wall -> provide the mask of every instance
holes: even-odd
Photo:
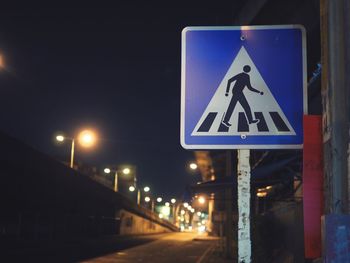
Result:
[[[137,215],[133,213],[127,211],[123,209],[121,209],[118,213],[118,215],[117,215],[120,219],[120,230],[119,234],[122,235],[144,234],[161,233],[171,232],[171,230],[170,229],[160,225],[154,221]]]

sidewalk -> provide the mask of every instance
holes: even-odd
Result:
[[[192,240],[197,241],[215,241],[212,246],[208,248],[202,256],[196,263],[231,263],[236,262],[236,259],[226,259],[220,247],[220,238],[218,237],[210,236],[206,234],[201,234],[203,235],[199,235]]]

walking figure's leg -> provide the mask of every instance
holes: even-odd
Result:
[[[251,109],[244,95],[243,95],[241,96],[240,96],[238,100],[242,106],[248,119],[249,124],[256,123],[260,121],[256,119],[253,119]]]
[[[237,101],[237,96],[233,95],[231,99],[230,103],[228,107],[223,121],[221,122],[227,126],[231,126],[231,124],[229,122],[230,119],[234,109],[236,105],[238,100]]]

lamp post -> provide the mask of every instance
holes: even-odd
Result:
[[[140,205],[141,203],[141,189],[139,187],[131,186],[130,185],[129,190],[130,192],[134,192],[137,188],[137,204]],[[145,191],[146,193],[150,191],[150,187],[146,186],[143,189],[144,193]]]
[[[107,174],[111,174],[109,173],[114,172],[114,182],[113,186],[114,192],[118,192],[119,188],[118,185],[119,187],[118,181],[119,183],[119,172],[121,171],[122,174],[126,175],[130,174],[130,168],[126,167],[121,170],[118,169],[112,170],[108,167],[104,169],[104,172]],[[131,186],[129,187],[129,191],[133,192],[135,189],[134,190],[130,190]]]
[[[78,135],[77,139],[80,145],[85,148],[89,148],[95,145],[96,141],[96,135],[93,131],[89,130],[82,130]],[[66,140],[70,140],[71,142],[71,149],[70,164],[70,168],[74,169],[74,160],[75,144],[75,140],[77,140],[73,137],[69,137],[61,135],[57,135],[55,139],[59,142],[63,142]]]
[[[64,137],[63,135],[59,135],[55,137],[58,142],[63,142],[65,140],[70,140],[71,142],[71,147],[70,164],[70,168],[72,168],[73,170],[74,164],[74,154],[75,142],[74,138],[66,137]]]
[[[174,198],[173,197],[170,201],[172,205],[172,212],[173,218],[173,222],[176,223],[176,199]]]

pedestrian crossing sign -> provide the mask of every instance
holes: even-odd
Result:
[[[188,27],[183,30],[182,35],[181,125],[181,143],[184,148],[189,149],[292,149],[302,148],[303,142],[303,116],[307,111],[306,86],[306,46],[305,31],[303,27],[298,25],[284,25],[277,26],[208,27]]]

